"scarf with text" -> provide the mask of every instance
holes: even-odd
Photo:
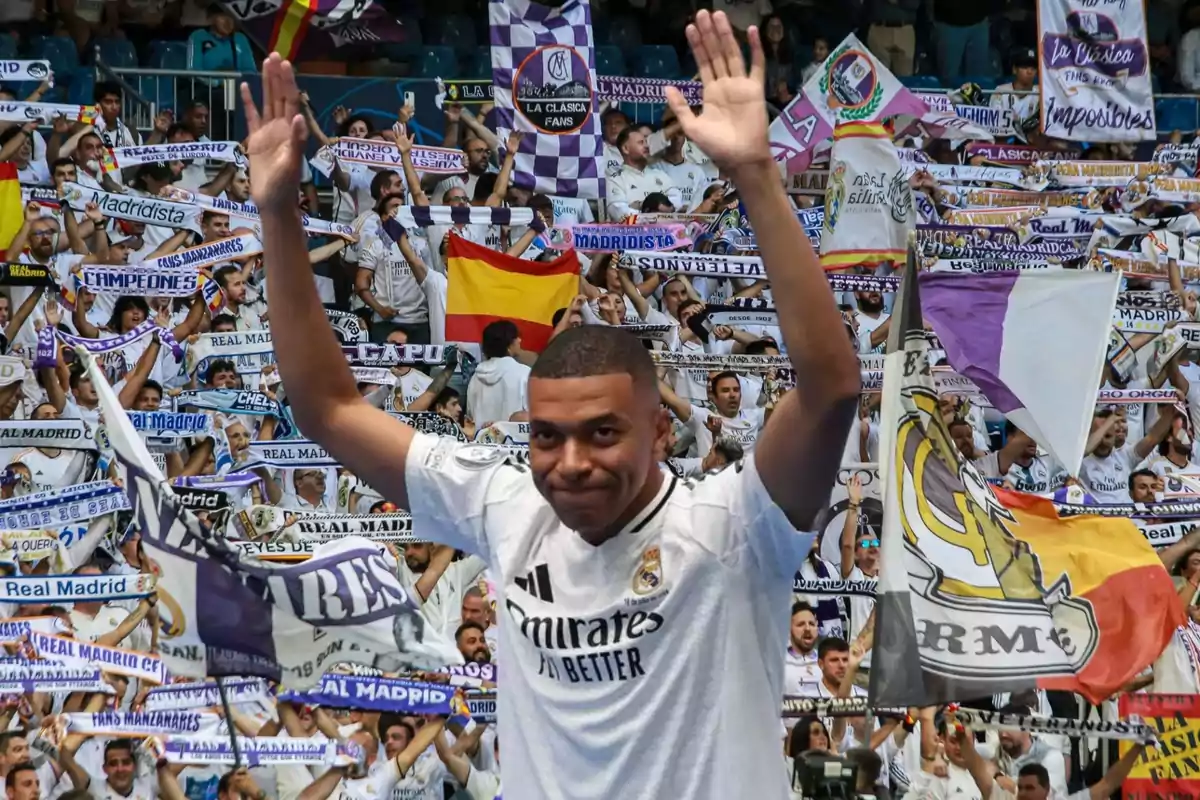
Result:
[[[198,766],[207,765],[233,765],[239,763],[247,768],[313,764],[335,768],[361,766],[364,760],[363,749],[352,741],[340,742],[293,738],[256,738],[238,737],[236,752],[228,736],[174,736],[164,742],[151,738],[146,739],[154,755],[165,759],[170,763]]]
[[[318,444],[305,440],[288,440],[286,441],[255,441],[250,443],[247,449],[247,460],[240,465],[241,471],[250,471],[263,466],[284,469],[339,467],[339,463],[334,459]]]
[[[0,61],[0,78],[6,81],[12,81],[47,82],[51,89],[54,85],[54,76],[51,63],[46,60],[14,60],[6,59]]]
[[[178,440],[211,434],[213,429],[212,417],[208,414],[165,411],[131,411],[127,412],[135,430],[149,438]]]
[[[86,288],[96,294],[117,295],[132,295],[154,297],[190,297],[197,292],[199,273],[189,270],[146,268],[135,265],[126,266],[104,265],[87,265],[82,268],[82,282]]]
[[[710,304],[706,306],[707,317],[715,325],[721,325],[739,327],[750,325],[757,326],[778,326],[778,318],[776,310],[768,305],[766,301],[759,298],[732,298],[728,305],[716,305]]]
[[[80,122],[89,125],[94,123],[99,115],[99,106],[33,102],[9,101],[0,101],[0,121],[7,122],[25,123],[36,120],[50,122],[59,117],[63,117],[70,121]]]
[[[135,599],[146,597],[154,591],[157,578],[154,574],[139,573],[124,575],[55,575],[47,576],[17,575],[0,578],[0,602],[48,604]]]
[[[158,656],[100,645],[80,640],[34,632],[28,641],[41,658],[51,658],[69,666],[81,668],[98,664],[105,671],[162,685],[167,679],[167,671],[164,663]]]
[[[56,720],[65,724],[65,732],[87,736],[138,738],[167,734],[174,735],[193,735],[208,736],[218,734],[223,726],[222,718],[217,713],[174,711],[70,713],[63,715]]]
[[[160,162],[208,160],[232,163],[241,168],[248,167],[248,160],[237,142],[229,141],[194,141],[151,145],[119,147],[106,149],[101,165],[106,173],[111,173],[135,166]]]
[[[273,364],[273,343],[269,330],[255,330],[200,334],[188,348],[186,360],[186,369],[189,374],[195,373],[212,358],[232,358],[244,356],[255,356],[265,354],[271,354]]]
[[[352,366],[351,371],[356,383],[362,383],[381,386],[395,386],[397,383],[397,378],[393,372],[389,369],[381,367],[368,367]]]
[[[821,596],[825,595],[836,596],[857,596],[875,598],[877,580],[871,579],[858,581],[829,578],[811,579],[796,577],[793,580],[793,593]]]
[[[448,351],[454,345],[384,344],[362,342],[343,346],[342,350],[348,361],[355,366],[383,367],[427,365],[433,366],[445,364]]]
[[[176,187],[168,187],[165,197],[180,202],[196,205],[206,210],[225,214],[231,217],[231,227],[257,227],[261,222],[257,206],[252,203],[242,203],[187,190]],[[331,222],[311,217],[305,213],[301,213],[302,225],[307,232],[314,235],[330,235],[349,240],[355,238],[354,226],[348,224]]]
[[[1072,738],[1091,737],[1103,739],[1136,741],[1146,745],[1156,741],[1155,730],[1138,720],[1094,721],[1084,721],[1071,718],[1061,718],[994,712],[958,707],[954,711],[956,721],[971,729],[1024,732],[1033,734],[1067,736]]]
[[[171,330],[158,327],[153,320],[148,319],[123,334],[97,339],[84,338],[46,325],[38,332],[34,368],[52,368],[57,362],[57,355],[54,338],[73,348],[80,348],[95,356],[111,355],[123,350],[146,337],[152,335],[156,336],[164,348],[169,348],[176,359],[183,358],[183,350],[176,340]]]
[[[635,269],[644,272],[660,272],[693,276],[712,276],[732,278],[766,279],[766,271],[761,258],[757,256],[720,255],[696,253],[668,253],[640,250],[630,250],[621,253],[617,266],[623,269]]]
[[[129,508],[128,498],[120,487],[108,481],[97,481],[89,483],[37,492],[0,501],[0,528],[16,530],[32,530],[65,526]]]
[[[460,225],[469,225],[530,226],[534,220],[533,210],[526,207],[511,208],[507,207],[451,206],[414,206],[404,205],[395,210],[395,218],[403,228]]]
[[[82,419],[52,419],[50,420],[8,420],[0,421],[0,448],[22,449],[27,448],[44,448],[74,450],[96,450],[96,443],[91,430]]]
[[[13,645],[23,643],[34,630],[49,634],[70,633],[65,624],[58,617],[44,616],[17,619],[0,620],[0,643]]]
[[[278,696],[281,701],[323,706],[395,713],[404,715],[451,714],[455,691],[444,684],[434,684],[405,679],[370,676],[339,675],[326,673],[318,686],[306,691],[287,691]]]
[[[0,285],[11,286],[39,286],[43,287],[56,285],[55,277],[48,266],[18,262],[0,262]]]
[[[181,710],[185,711],[197,708],[206,708],[221,705],[221,689],[223,689],[230,705],[261,703],[269,702],[271,698],[266,682],[260,679],[224,679],[220,688],[216,683],[185,683],[154,687],[147,694],[144,706],[145,711],[149,712]]]
[[[555,250],[575,249],[580,252],[590,253],[617,252],[628,250],[659,251],[691,246],[692,242],[687,236],[682,225],[657,225],[641,224],[629,225],[607,224],[580,224],[571,226],[557,226],[547,229],[548,247]]]
[[[612,104],[633,103],[665,103],[665,87],[674,86],[682,93],[688,105],[694,107],[702,105],[703,84],[699,81],[663,79],[659,78],[597,75],[596,80],[596,96],[600,101]],[[441,109],[446,101],[459,104],[480,104],[493,101],[493,83],[489,80],[444,80],[438,77],[435,104]]]
[[[264,393],[246,390],[226,389],[200,389],[182,391],[172,399],[176,410],[188,407],[216,411],[224,414],[258,416],[280,416],[280,403]]]
[[[326,308],[326,315],[335,333],[343,344],[367,342],[369,333],[360,317],[356,314]]]
[[[198,268],[209,267],[235,260],[262,255],[262,243],[255,234],[242,234],[188,248],[144,261],[139,266],[144,268],[175,269],[186,267]]]
[[[319,150],[313,157],[314,166],[324,173],[320,167],[335,160],[401,172],[403,168],[403,158],[397,146],[387,141],[340,137]],[[419,174],[444,175],[460,174],[466,171],[465,156],[462,150],[440,147],[433,147],[413,144],[409,154],[414,168]]]
[[[1030,165],[1040,161],[1078,161],[1082,154],[1080,150],[1045,150],[1026,145],[1009,145],[984,142],[972,142],[965,147],[965,154],[968,159],[981,157],[987,162],[1005,165]]]
[[[0,693],[19,693],[40,692],[52,694],[83,692],[114,694],[113,688],[102,676],[99,668],[81,668],[42,662],[29,662],[25,664],[0,664]]]
[[[176,229],[185,229],[200,232],[200,208],[191,205],[173,202],[154,197],[131,194],[120,194],[92,188],[71,182],[64,182],[62,202],[73,211],[82,212],[89,203],[94,203],[106,217]]]

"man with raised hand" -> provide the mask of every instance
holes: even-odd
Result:
[[[307,280],[306,239],[295,202],[306,135],[292,66],[273,53],[264,66],[262,115],[243,85],[255,201],[260,210],[276,354],[300,429],[384,496],[412,511],[418,534],[481,555],[496,582],[506,677],[499,699],[499,728],[506,739],[505,794],[520,800],[551,798],[787,798],[788,791],[779,760],[778,722],[793,575],[813,543],[807,531],[827,501],[857,404],[860,371],[825,278],[781,186],[768,146],[761,42],[751,28],[752,68],[748,71],[726,16],[701,11],[686,32],[704,82],[704,114],[695,116],[677,92],[669,91],[670,103],[686,134],[734,181],[755,224],[792,366],[805,380],[780,401],[750,458],[700,482],[682,482],[661,468],[655,457],[671,428],[660,404],[655,366],[639,341],[618,327],[588,326],[561,332],[540,355],[529,378],[530,466],[510,462],[501,451],[419,433],[362,400],[311,281]]]

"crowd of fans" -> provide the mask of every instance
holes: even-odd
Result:
[[[354,109],[340,110],[326,131],[306,106],[311,135],[321,146],[342,135],[391,142],[403,158],[400,171],[313,159],[299,204],[314,217],[352,226],[353,238],[312,237],[311,274],[328,308],[357,314],[374,343],[446,344],[446,248],[452,235],[527,260],[548,258],[539,230],[648,214],[714,215],[727,208],[734,189],[668,116],[658,125],[636,125],[617,107],[602,112],[608,195],[599,201],[536,194],[511,178],[515,136],[502,141],[487,123],[486,109],[450,106],[444,110],[445,145],[463,150],[465,170],[449,177],[420,175],[410,158],[412,108],[400,110],[397,129],[379,129]],[[100,82],[94,94],[101,115],[92,125],[64,120],[0,123],[0,161],[15,162],[22,186],[52,190],[29,198],[7,261],[47,267],[57,288],[10,285],[0,299],[4,360],[24,366],[26,378],[0,387],[0,418],[98,422],[97,392],[67,346],[57,346],[54,366],[32,367],[38,332],[48,325],[86,339],[112,339],[152,319],[185,346],[195,334],[269,329],[259,256],[213,263],[200,271],[221,289],[218,308],[203,296],[168,298],[93,293],[74,280],[85,264],[136,264],[192,246],[254,233],[236,217],[205,206],[196,231],[110,219],[95,204],[73,211],[50,200],[67,182],[143,197],[188,193],[246,204],[253,197],[253,178],[240,165],[179,161],[105,172],[103,149],[137,144],[204,142],[213,138],[207,106],[197,102],[160,117],[149,131],[130,128],[122,118],[121,86]],[[235,706],[231,721],[244,735],[349,738],[367,750],[368,777],[298,766],[237,770],[156,763],[135,740],[71,735],[45,748],[43,724],[62,711],[103,710],[106,697],[34,693],[6,696],[0,714],[0,769],[10,800],[104,798],[391,798],[498,797],[501,764],[497,732],[485,724],[455,738],[441,720],[274,702]],[[909,721],[809,717],[784,721],[780,754],[791,760],[811,750],[845,754],[858,766],[861,790],[923,797],[1060,798],[1083,788],[1095,799],[1112,793],[1131,765],[1082,740],[1003,733],[976,744],[942,709],[913,709]],[[1004,47],[1014,79],[992,102],[1017,105],[1036,84],[1030,3],[972,4],[899,0],[853,4],[717,0],[740,30],[761,23],[769,61],[767,94],[784,105],[844,32],[861,26],[866,44],[899,76],[911,75],[932,57],[940,74],[999,77],[998,47]],[[989,431],[983,410],[956,396],[942,400],[963,457],[1017,489],[1049,495],[1072,483],[1099,502],[1151,501],[1172,474],[1200,474],[1192,436],[1200,378],[1186,348],[1158,376],[1139,371],[1124,386],[1171,385],[1189,400],[1184,412],[1165,405],[1098,410],[1078,483],[1019,430]],[[678,334],[660,347],[690,354],[779,355],[781,338],[775,326],[700,325],[706,306],[771,295],[765,282],[639,272],[622,268],[615,253],[581,257],[578,296],[553,316],[555,332],[582,325],[668,325]],[[399,367],[360,390],[389,411],[431,411],[454,423],[469,439],[527,445],[525,381],[537,354],[523,348],[517,325],[502,319],[446,368]],[[779,395],[773,376],[729,370],[666,368],[659,389],[676,427],[662,463],[680,477],[698,479],[749,454]],[[0,4],[0,26],[22,36],[51,23],[82,46],[96,36],[140,37],[191,28],[197,67],[252,68],[228,14],[186,2],[44,4],[31,0]],[[873,601],[867,597],[796,597],[786,658],[786,694],[816,697],[864,695],[873,633]],[[430,544],[388,545],[399,575],[420,600],[428,623],[455,641],[466,662],[498,662],[493,588],[478,557]],[[105,369],[128,410],[171,409],[173,396],[186,389],[237,388],[281,395],[270,364],[254,375],[219,357],[197,372],[156,338],[148,337],[105,359]],[[229,494],[236,509],[264,503],[293,512],[387,513],[395,507],[340,469],[258,469],[242,492]],[[74,638],[154,653],[161,634],[156,595],[143,601],[11,606],[0,617],[55,616]],[[1193,651],[1200,609],[1190,603],[1200,578],[1200,531],[1160,551],[1164,565],[1175,572],[1190,620],[1154,667],[1125,690],[1200,693]],[[837,547],[818,546],[800,573],[805,578],[869,579],[878,575],[880,529],[863,511],[864,489],[852,479]],[[5,454],[4,498],[59,489],[116,474],[89,452],[33,448]],[[1147,6],[1157,75],[1163,88],[1200,89],[1199,39],[1190,28],[1194,5],[1151,1]],[[533,226],[434,225],[393,240],[381,225],[400,206],[526,206],[542,224]],[[848,334],[863,355],[880,351],[889,331],[890,296],[861,291],[840,297]],[[1041,692],[981,699],[982,706],[1069,717],[1115,716],[1114,701],[1095,708],[1069,693]],[[71,564],[78,574],[154,572],[135,534],[106,541],[85,562]],[[238,472],[251,442],[274,439],[285,419],[214,412]],[[197,438],[163,454],[171,479],[216,474],[215,438]],[[846,440],[845,464],[878,461],[878,397],[864,394],[862,417]],[[120,709],[139,708],[148,687],[109,675]],[[674,18],[685,3],[631,2],[648,20]],[[919,172],[911,185],[938,203],[938,182]],[[1195,315],[1196,297],[1175,280],[1167,288]],[[958,153],[928,141],[934,163],[958,163]],[[49,563],[9,560],[0,569],[36,573]],[[313,169],[332,186],[327,198],[315,189]],[[231,49],[204,46],[233,36]],[[821,201],[798,195],[798,207]]]

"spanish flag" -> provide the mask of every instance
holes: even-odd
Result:
[[[0,257],[4,257],[4,252],[21,228],[24,220],[24,211],[17,167],[14,162],[0,162]]]
[[[296,61],[313,18],[321,9],[319,0],[285,0],[276,13],[268,52],[277,52],[285,59]]]
[[[1148,541],[1129,519],[1092,516],[1061,517],[1046,498],[992,489],[974,462],[963,458],[942,415],[930,367],[932,350],[924,330],[915,254],[912,248],[892,317],[891,337],[884,365],[880,469],[884,495],[873,661],[869,694],[874,706],[927,706],[1034,688],[1073,691],[1098,705],[1158,658],[1185,617],[1171,578]]]
[[[479,343],[484,328],[490,323],[502,319],[512,320],[519,329],[524,349],[540,352],[548,342],[553,329],[552,316],[557,309],[568,307],[579,290],[579,262],[574,250],[569,250],[552,262],[529,261],[503,254],[471,242],[459,236],[450,236],[447,255],[447,274],[446,341]]]

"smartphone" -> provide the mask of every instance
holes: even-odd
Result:
[[[415,93],[410,91],[404,93],[404,105],[415,109]]]

